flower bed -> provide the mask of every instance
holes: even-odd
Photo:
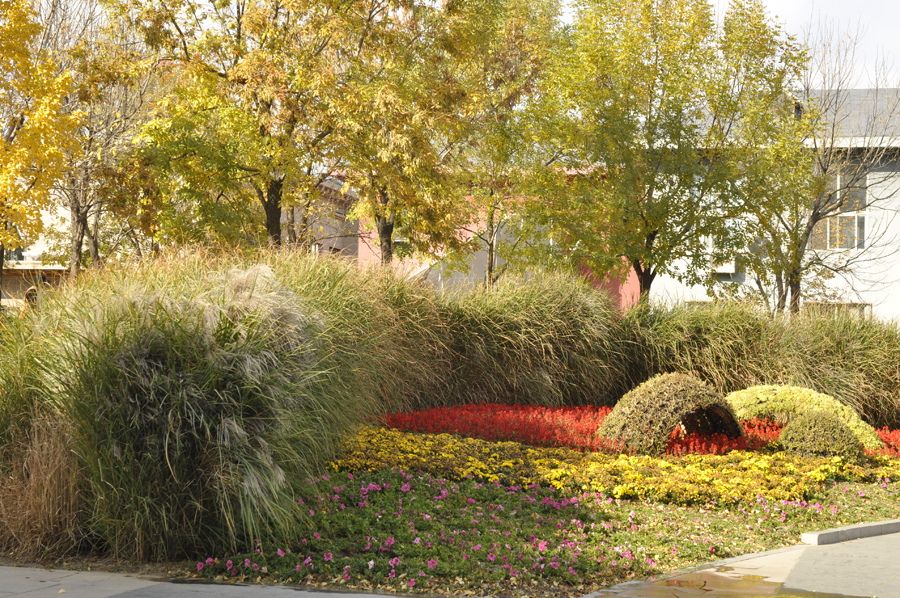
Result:
[[[735,504],[762,496],[770,500],[806,500],[817,486],[827,481],[871,482],[881,478],[900,479],[900,460],[882,456],[871,456],[865,467],[844,463],[842,459],[811,459],[776,453],[770,455],[745,451],[733,451],[726,455],[690,455],[659,458],[631,455],[609,455],[601,452],[587,454],[563,448],[535,448],[511,442],[492,442],[443,434],[418,434],[383,428],[363,427],[346,444],[341,458],[331,465],[335,470],[355,472],[399,469],[424,472],[456,481],[467,479],[516,485],[543,484],[570,491],[602,492],[616,498],[638,498],[678,504],[702,504],[712,501],[723,504]]]
[[[607,407],[586,406],[566,407],[544,407],[528,405],[478,404],[433,409],[408,413],[396,413],[385,416],[382,422],[386,427],[409,432],[457,434],[461,436],[491,441],[512,441],[539,447],[557,447],[588,451],[619,453],[621,447],[598,437],[596,433],[603,420],[612,410]],[[729,438],[721,434],[704,435],[700,434],[683,435],[680,430],[673,430],[666,449],[667,454],[682,455],[690,453],[703,454],[724,454],[732,450],[758,450],[778,438],[782,427],[772,421],[756,419],[742,423],[746,438]]]

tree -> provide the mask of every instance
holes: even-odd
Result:
[[[770,122],[768,141],[766,145],[769,156],[751,188],[764,200],[752,202],[745,233],[747,250],[738,254],[758,293],[772,312],[799,311],[803,295],[830,297],[828,278],[884,278],[877,265],[895,251],[888,233],[894,214],[885,204],[897,194],[892,164],[897,158],[896,143],[900,135],[900,94],[885,61],[876,64],[866,89],[855,89],[861,83],[855,71],[854,56],[861,32],[838,31],[830,23],[821,23],[806,39],[812,60],[795,88],[796,105]],[[785,143],[784,139],[799,139],[800,143]]]
[[[41,210],[50,205],[50,194],[56,180],[61,176],[66,151],[77,151],[77,129],[79,115],[62,111],[62,104],[71,87],[71,75],[58,69],[53,57],[42,45],[42,29],[28,0],[0,0],[0,117],[2,121],[2,145],[0,149],[0,254],[8,247],[25,246],[42,231]]]
[[[370,43],[373,18],[387,6],[385,2],[323,0],[304,3],[285,3],[273,0],[250,3],[240,0],[230,3],[196,0],[142,2],[123,0],[116,2],[121,15],[133,15],[134,25],[140,30],[147,45],[157,51],[159,62],[168,65],[179,88],[167,103],[167,110],[174,110],[174,102],[184,102],[178,127],[171,127],[166,113],[161,110],[142,138],[156,145],[157,160],[168,167],[209,173],[206,181],[220,184],[211,195],[215,200],[239,203],[252,196],[263,210],[266,234],[270,243],[282,243],[282,208],[296,196],[314,190],[335,166],[328,142],[341,116],[333,112],[335,95],[353,92],[346,87],[347,56]],[[240,136],[224,139],[222,133],[206,126],[211,123],[224,123]],[[194,201],[204,195],[204,186],[180,188]],[[190,126],[191,105],[203,103],[196,126]],[[174,163],[181,160],[193,162],[187,168]]]
[[[148,106],[160,89],[159,82],[142,46],[121,18],[104,10],[95,0],[47,0],[41,3],[39,14],[45,31],[44,44],[51,49],[57,67],[72,74],[72,86],[63,103],[64,112],[80,115],[78,145],[74,151],[64,151],[63,175],[55,182],[54,195],[68,213],[65,238],[54,231],[50,233],[51,250],[61,262],[68,263],[71,277],[76,277],[82,266],[85,240],[92,264],[100,263],[104,257],[99,237],[108,235],[100,230],[101,223],[108,221],[102,200],[104,176],[131,148],[131,142],[141,123],[146,119]],[[108,232],[114,238],[124,238],[132,228],[112,225],[116,230]],[[113,243],[107,250],[119,250],[119,243]]]
[[[462,227],[474,242],[466,249],[484,250],[486,255],[485,286],[489,289],[510,265],[519,266],[525,260],[521,248],[528,238],[525,209],[533,173],[540,168],[541,152],[535,145],[533,131],[544,107],[540,102],[545,91],[545,75],[553,47],[559,40],[559,5],[555,2],[518,2],[514,0],[505,3],[504,18],[490,37],[490,44],[483,56],[482,76],[476,82],[478,95],[490,99],[474,118],[477,124],[472,127],[455,165],[460,192],[466,196],[462,203],[469,219]],[[456,260],[469,256],[469,250]]]
[[[735,134],[756,115],[766,114],[783,101],[787,83],[803,64],[803,52],[789,39],[779,39],[777,28],[769,26],[758,0],[734,0],[719,30],[706,0],[586,0],[579,2],[569,48],[563,53],[555,84],[560,94],[561,167],[548,175],[541,198],[541,220],[547,234],[564,250],[559,256],[599,272],[622,276],[630,267],[639,279],[642,296],[647,296],[657,275],[668,274],[688,283],[702,283],[710,269],[710,239],[714,244],[713,259],[734,249],[738,240],[729,223],[743,210],[742,198],[731,183],[743,174],[741,160],[752,154],[749,136]]]

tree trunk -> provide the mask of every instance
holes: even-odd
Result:
[[[392,238],[394,227],[393,217],[376,216],[376,225],[379,238],[379,242],[381,254],[381,261],[382,265],[387,266],[392,263],[393,253],[393,243]]]
[[[267,186],[265,195],[262,201],[266,217],[266,228],[268,240],[270,244],[277,246],[281,245],[281,218],[282,214],[281,205],[284,181],[283,179],[269,179]]]
[[[656,276],[656,272],[651,269],[645,269],[638,259],[634,259],[632,263],[633,268],[637,276],[639,283],[641,301],[648,300],[649,298],[649,294],[652,283]]]
[[[288,240],[289,244],[293,245],[297,245],[296,224],[296,208],[291,206],[289,213],[287,225],[288,225]]]
[[[485,287],[489,290],[493,287],[494,281],[494,272],[496,248],[495,227],[495,214],[493,209],[489,208],[488,211],[485,231],[487,258],[485,278]],[[494,194],[492,189],[491,194]]]
[[[4,277],[5,255],[5,245],[0,242],[0,312],[4,311],[3,310],[2,306],[3,284]]]
[[[379,238],[379,242],[381,254],[381,264],[386,267],[392,263],[393,255],[393,247],[394,215],[390,214],[387,207],[389,200],[386,188],[382,187],[380,190],[379,202],[384,208],[384,215],[376,216],[376,226]]]
[[[89,247],[91,258],[91,266],[98,266],[102,261],[99,250],[99,228],[100,212],[102,208],[101,204],[96,204],[94,212],[92,225],[87,232],[88,247]]]
[[[777,295],[777,307],[776,309],[777,313],[783,313],[787,303],[787,292],[785,288],[782,274],[780,271],[775,273],[775,279]]]
[[[800,272],[795,269],[795,270],[790,273],[790,277],[788,283],[790,294],[790,310],[793,315],[800,312],[801,287]]]
[[[70,277],[74,279],[80,274],[83,251],[83,244],[88,225],[86,211],[82,209],[82,205],[79,199],[79,193],[74,178],[70,178],[69,183],[70,187],[68,191],[69,197],[70,223]]]

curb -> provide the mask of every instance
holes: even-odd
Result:
[[[801,542],[810,545],[823,545],[832,544],[864,538],[900,532],[900,519],[888,521],[853,525],[816,532],[809,532],[801,534]]]

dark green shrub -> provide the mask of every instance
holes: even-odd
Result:
[[[860,462],[864,456],[862,444],[852,430],[840,419],[833,414],[822,411],[809,411],[794,418],[784,428],[779,438],[781,444],[787,452],[808,457],[831,457],[840,456],[851,462]]]
[[[657,375],[626,394],[616,405],[611,413],[605,418],[598,431],[600,437],[623,442],[628,449],[643,454],[660,454],[664,452],[667,440],[676,426],[683,426],[685,432],[707,434],[717,433],[739,438],[743,432],[729,404],[711,387],[702,381],[690,375],[678,373]]]

